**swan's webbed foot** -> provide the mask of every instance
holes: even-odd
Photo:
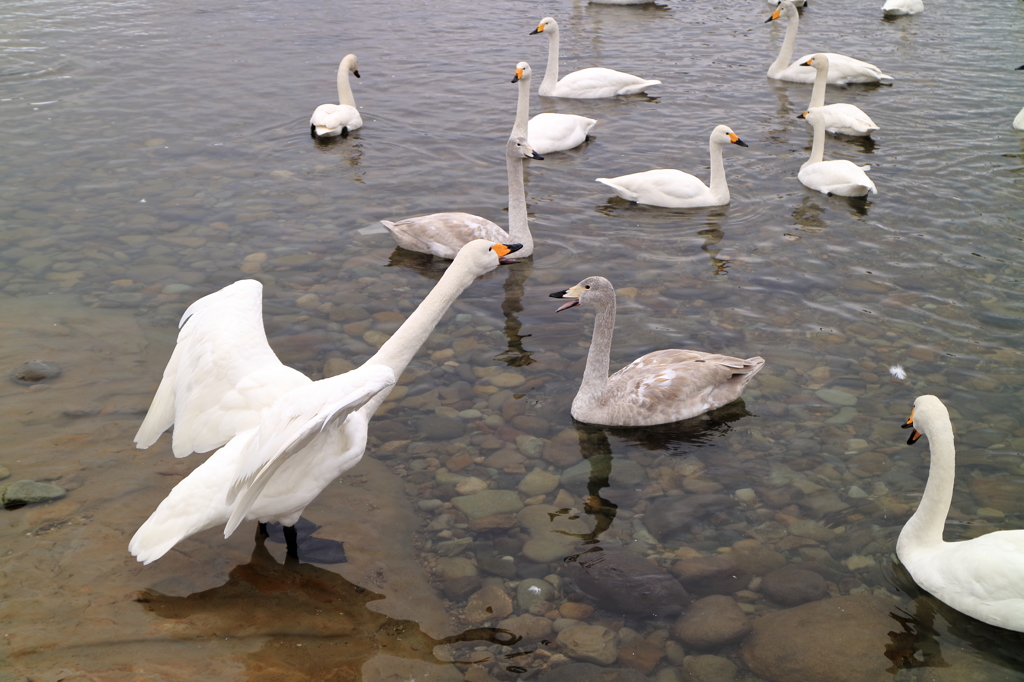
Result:
[[[346,138],[347,138],[349,134],[349,130],[347,126],[343,126],[341,130],[341,137]]]
[[[310,129],[311,136],[315,139],[316,138],[317,138],[316,130],[316,126],[311,124]]]
[[[284,526],[282,528],[286,543],[286,556],[296,559],[298,558],[298,553],[297,532],[295,526]]]

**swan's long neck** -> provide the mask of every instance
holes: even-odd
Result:
[[[518,98],[516,115],[512,132],[512,137],[528,137],[529,102],[530,92],[530,78],[526,77],[518,81]]]
[[[549,29],[544,32],[550,31],[548,35],[549,47],[548,59],[544,76],[539,89],[539,94],[543,95],[547,95],[554,91],[559,78],[559,34],[557,30],[551,31]]]
[[[609,376],[610,353],[616,315],[616,304],[613,293],[610,299],[603,299],[597,309],[593,333],[585,370],[579,393],[595,396],[599,395],[607,384]]]
[[[343,62],[338,68],[337,79],[337,84],[339,104],[355,107],[354,99],[349,80],[349,69],[347,63]]]
[[[534,241],[528,225],[527,208],[525,192],[523,161],[522,157],[506,154],[506,160],[509,191],[508,195],[509,207],[509,238],[512,243],[519,243],[523,245],[522,249],[516,253],[517,257],[527,257],[533,254],[534,248]]]
[[[955,451],[953,431],[947,418],[931,426],[927,434],[930,450],[930,465],[927,483],[917,510],[906,524],[901,532],[896,549],[913,547],[918,548],[937,545],[942,543],[943,530],[952,498],[955,474]]]
[[[726,178],[723,158],[722,143],[712,139],[710,146],[711,179],[709,188],[712,195],[716,200],[722,203],[728,203],[730,196]]]
[[[799,17],[795,13],[792,17],[787,19],[788,23],[782,46],[776,59],[769,69],[768,74],[771,76],[780,72],[788,67],[792,58],[799,25]]]
[[[813,125],[813,138],[811,151],[809,160],[804,165],[804,166],[816,163],[822,162],[823,158],[826,132],[824,123],[820,122]]]
[[[827,78],[828,74],[828,65],[823,68],[816,67],[816,74],[812,90],[810,103],[808,108],[812,108],[824,106],[824,102]],[[818,61],[818,58],[815,58],[815,65]]]
[[[365,364],[386,365],[392,369],[397,380],[401,375],[452,303],[475,280],[475,275],[463,268],[455,261],[421,303],[398,329]],[[380,393],[363,408],[371,416],[391,391],[389,389]]]

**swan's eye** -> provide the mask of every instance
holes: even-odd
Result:
[[[583,288],[589,290],[591,287],[588,285],[587,285]]]

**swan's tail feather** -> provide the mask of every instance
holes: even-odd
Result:
[[[614,183],[613,179],[605,178],[597,178],[596,181],[606,185],[613,189],[617,195],[629,201],[637,202],[639,197],[635,192],[634,192]]]

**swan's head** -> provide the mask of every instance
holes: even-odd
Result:
[[[808,121],[813,127],[817,125],[824,125],[825,122],[823,118],[824,114],[820,111],[820,107],[814,107],[797,116],[797,118],[802,118]]]
[[[531,68],[527,62],[524,61],[517,64],[514,77],[511,82],[515,83],[521,81],[529,82],[531,78],[532,74]]]
[[[745,147],[749,146],[739,138],[728,126],[722,125],[718,125],[712,132],[710,140],[711,144],[716,144],[723,145],[727,143]]]
[[[360,77],[358,70],[358,57],[354,54],[348,54],[343,59],[340,65],[340,68],[349,70],[354,75],[358,78]]]
[[[798,13],[793,3],[788,0],[782,0],[776,9],[765,22],[766,23],[783,17],[787,19],[791,19],[798,16]]]
[[[551,298],[570,299],[558,308],[556,313],[585,303],[594,304],[601,300],[610,300],[614,303],[615,295],[614,288],[608,280],[599,276],[593,276],[585,279],[569,289],[549,294]]]
[[[952,430],[947,409],[937,397],[932,395],[922,395],[916,399],[909,419],[903,424],[903,428],[911,428],[912,432],[906,444],[914,444],[923,435],[930,435],[936,433],[938,429],[948,430],[952,438]]]
[[[499,265],[518,262],[506,257],[524,247],[521,243],[512,244],[496,243],[482,239],[469,242],[461,248],[449,269],[468,270],[475,277],[489,272]]]
[[[506,158],[511,159],[528,158],[542,160],[544,157],[539,154],[530,146],[526,137],[520,136],[513,136],[509,138],[506,147]]]
[[[554,18],[548,17],[542,19],[535,30],[531,31],[530,35],[541,33],[556,34],[558,33],[558,25]]]
[[[808,60],[800,64],[800,66],[807,66],[815,68],[818,71],[824,71],[827,73],[829,66],[829,61],[827,55],[818,53],[820,54],[815,54]]]

